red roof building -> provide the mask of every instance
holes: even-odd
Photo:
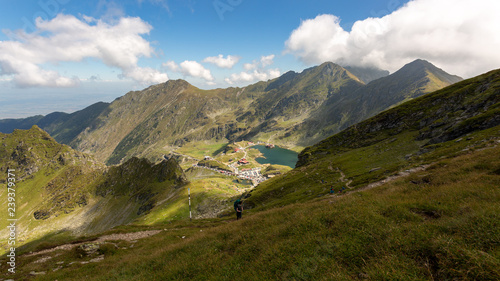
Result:
[[[248,164],[249,162],[244,158],[240,160],[237,162],[240,164]]]

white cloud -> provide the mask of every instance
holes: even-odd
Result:
[[[247,70],[253,70],[259,68],[264,68],[268,66],[273,64],[274,62],[275,55],[273,54],[266,56],[261,56],[260,60],[259,61],[255,60],[251,63],[248,63],[244,64],[244,69]]]
[[[222,54],[220,54],[216,57],[207,57],[202,61],[206,63],[210,63],[214,64],[220,68],[224,68],[231,69],[241,58],[237,56],[228,55],[225,59]]]
[[[174,72],[180,72],[180,68],[178,64],[173,61],[169,61],[167,62],[162,64],[163,67],[167,67],[169,69]]]
[[[255,63],[245,63],[243,66],[245,70],[253,70],[257,68],[258,67],[258,63],[254,62]]]
[[[164,82],[168,80],[168,78],[167,74],[162,73],[154,69],[148,67],[142,68],[144,67],[135,67],[124,71],[122,75],[119,77],[126,78],[130,78],[134,80],[139,82],[146,83],[153,81],[154,81],[158,83]]]
[[[214,78],[209,70],[205,68],[199,63],[195,61],[185,61],[179,64],[179,65],[172,61],[169,61],[165,63],[164,62],[163,66],[169,68],[171,71],[176,72],[182,73],[183,75],[205,79],[207,81],[212,81],[215,79]]]
[[[279,69],[265,69],[274,63],[275,54],[272,54],[267,56],[261,56],[259,60],[253,60],[252,63],[246,63],[242,66],[246,71],[238,73],[234,73],[229,77],[225,78],[225,82],[231,85],[239,83],[246,83],[260,81],[265,81],[271,79],[278,78],[281,74]]]
[[[120,19],[120,18],[125,17],[125,11],[122,5],[121,5],[114,1],[103,0],[99,0],[96,7],[97,11],[101,14],[102,14],[101,19],[106,21],[107,22],[113,22]]]
[[[262,56],[260,62],[262,67],[266,67],[273,64],[274,63],[273,59],[274,61],[275,56],[273,53],[272,55],[264,56]]]
[[[50,63],[56,65],[60,62],[79,62],[87,58],[95,58],[100,60],[110,67],[115,67],[122,70],[120,77],[129,78],[141,83],[159,83],[168,80],[168,76],[154,69],[141,67],[137,65],[140,57],[150,57],[154,54],[154,50],[147,41],[140,35],[149,33],[152,28],[149,24],[138,18],[120,18],[115,24],[111,24],[85,16],[83,21],[69,15],[60,14],[55,18],[49,21],[45,21],[40,18],[36,21],[37,31],[29,35],[21,31],[16,33],[18,40],[0,41],[0,75],[13,75],[13,82],[20,87],[35,87],[39,86],[54,87],[68,87],[76,85],[80,80],[75,77],[63,77],[56,71],[43,69],[44,65]]]
[[[236,73],[232,74],[229,78],[225,78],[226,83],[233,85],[233,84],[237,83],[246,82],[265,81],[276,78],[280,76],[280,72],[279,69],[272,69],[268,70],[253,70],[253,72],[246,72]]]
[[[406,63],[418,58],[426,59],[452,73],[468,77],[473,76],[500,66],[500,18],[497,13],[500,9],[500,0],[479,0],[475,1],[465,0],[414,0],[392,13],[381,18],[370,18],[354,23],[350,32],[346,31],[341,27],[339,18],[333,15],[320,15],[313,19],[303,21],[299,27],[294,30],[285,44],[286,52],[294,54],[308,64],[313,64],[331,61],[346,65],[367,66],[375,66],[392,71],[396,70]]]

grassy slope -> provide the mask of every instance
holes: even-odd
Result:
[[[156,227],[168,230],[139,242],[132,248],[103,246],[104,262],[82,265],[69,262],[86,260],[75,256],[74,251],[54,253],[53,259],[44,263],[32,263],[37,258],[26,258],[20,266],[21,277],[31,271],[47,270],[63,260],[60,270],[40,276],[36,280],[168,280],[191,279],[197,280],[262,279],[323,280],[382,279],[428,280],[496,280],[500,278],[500,251],[498,242],[500,238],[500,211],[498,187],[500,183],[500,125],[494,126],[497,115],[499,72],[492,72],[390,110],[307,149],[303,154],[299,167],[258,187],[244,203],[255,208],[245,212],[243,221],[236,222],[229,218],[187,221],[166,224],[165,209],[161,207],[152,210],[147,222],[161,223]],[[356,189],[406,169],[427,164],[425,169],[377,187],[358,192]],[[229,187],[216,181],[202,180],[191,186],[194,197],[204,198],[207,189],[214,195]],[[178,197],[172,197],[172,208],[186,213],[186,204],[179,203],[187,192],[179,189]],[[327,190],[332,183],[337,189],[344,185],[353,189],[341,195],[331,196]],[[226,192],[228,197],[222,205],[230,203],[234,198]],[[134,230],[151,229],[145,226],[138,226]],[[195,206],[204,205],[194,198]]]
[[[68,223],[68,218],[77,213],[81,206],[89,203],[91,192],[87,185],[102,174],[104,166],[87,155],[74,151],[68,146],[59,144],[45,132],[35,126],[31,129],[26,131],[17,130],[8,135],[1,134],[2,144],[0,151],[0,170],[2,174],[0,182],[5,183],[6,172],[7,168],[15,169],[16,189],[15,195],[16,201],[16,215],[18,228],[17,233],[19,241],[29,241],[49,232],[60,229],[61,225],[75,225],[75,222]],[[8,221],[0,221],[1,232],[2,252],[6,244],[4,239],[8,236],[6,226]],[[36,220],[33,215],[38,211],[43,211],[45,218],[51,217],[47,220]],[[7,189],[0,189],[1,198],[7,198]],[[7,208],[7,200],[3,200],[0,204],[6,211]]]
[[[97,117],[108,109],[110,103],[98,102],[82,110],[69,114],[65,118],[61,118],[61,124],[53,124],[50,120],[46,120],[48,116],[38,122],[38,125],[43,129],[51,134],[57,142],[71,145],[76,148],[76,144],[72,142],[77,136],[79,134],[87,128],[93,128],[100,125],[98,124]]]
[[[184,173],[174,160],[153,164],[144,159],[132,158],[121,165],[107,168],[87,155],[73,150],[68,146],[59,144],[45,132],[35,126],[27,131],[17,130],[11,134],[0,134],[2,145],[0,149],[0,170],[5,176],[7,168],[15,169],[17,184],[16,198],[17,206],[16,210],[18,247],[42,239],[48,245],[72,239],[77,235],[89,235],[107,230],[116,226],[127,224],[133,221],[143,224],[163,223],[188,218],[187,193],[190,188],[194,206],[193,213],[194,218],[207,217],[217,217],[232,208],[232,202],[250,187],[216,174],[200,175],[187,185]],[[8,221],[0,221],[0,252],[6,252],[8,233]],[[7,189],[0,189],[0,196],[7,198]],[[0,203],[7,210],[7,200]],[[42,213],[41,218],[35,218],[34,213]],[[1,177],[0,182],[5,183],[5,178]],[[212,147],[218,151],[222,147]]]
[[[15,193],[18,246],[37,239],[47,234],[67,231],[74,234],[92,233],[101,232],[115,226],[130,222],[149,210],[157,197],[164,197],[182,183],[178,180],[182,175],[182,171],[175,162],[165,162],[154,166],[146,161],[130,161],[119,167],[113,167],[109,169],[89,156],[73,150],[68,146],[59,144],[45,132],[35,126],[27,131],[17,130],[8,135],[0,134],[2,145],[0,149],[0,171],[3,175],[0,179],[0,183],[6,184],[7,168],[15,169],[16,189]],[[7,221],[3,219],[0,223],[0,243],[2,252],[6,249],[8,236]],[[7,199],[7,189],[0,189],[0,196]],[[7,200],[0,201],[0,205],[7,211]]]
[[[136,243],[133,248],[116,249],[106,252],[103,262],[81,265],[68,263],[81,260],[73,251],[53,253],[60,255],[46,262],[34,263],[35,257],[22,259],[19,276],[24,276],[31,271],[49,271],[33,280],[231,280],[237,278],[253,280],[271,279],[300,280],[356,280],[360,279],[383,280],[499,280],[500,250],[497,245],[500,238],[500,211],[498,187],[500,183],[500,164],[499,157],[499,145],[452,158],[440,160],[427,169],[371,190],[339,196],[329,196],[321,200],[298,204],[245,215],[243,221],[226,223],[222,221],[206,220],[159,226],[168,230]],[[64,261],[59,271],[51,271],[60,261]],[[131,246],[121,241],[120,246]]]
[[[21,276],[32,270],[41,271],[63,261],[62,269],[37,278],[41,280],[164,280],[191,279],[200,280],[257,279],[348,280],[360,278],[429,280],[458,279],[494,280],[500,278],[499,222],[500,148],[500,126],[491,126],[497,115],[499,72],[492,72],[388,111],[306,150],[302,155],[300,167],[259,187],[244,204],[256,207],[245,214],[242,222],[232,222],[228,219],[186,221],[168,224],[163,206],[152,210],[145,223],[160,223],[157,228],[170,230],[137,243],[134,248],[116,249],[108,245],[104,261],[85,265],[68,263],[79,259],[74,252],[64,252],[45,263],[32,263],[35,258],[28,258],[20,264]],[[398,170],[429,164],[427,169],[373,189],[334,196],[328,195],[328,187],[333,183],[337,189],[344,184],[354,189],[395,174]],[[215,194],[229,188],[216,181],[198,181],[191,189],[195,197],[204,199],[206,189]],[[186,205],[179,202],[186,198],[186,189],[181,189],[171,199],[173,209],[186,213]],[[234,198],[228,192],[222,205],[228,205]],[[136,230],[151,228],[137,225]],[[193,199],[197,207],[203,204]],[[426,114],[426,109],[437,114]]]
[[[270,180],[257,188],[248,201],[250,207],[267,208],[297,202],[303,202],[327,193],[332,184],[336,190],[350,182],[350,188],[356,188],[398,173],[399,171],[431,163],[442,157],[464,153],[468,150],[481,148],[500,136],[497,129],[483,130],[499,124],[500,108],[500,71],[493,71],[478,77],[458,83],[439,91],[411,101],[371,118],[304,150],[299,156],[298,168],[281,178]],[[345,176],[342,181],[342,172]],[[460,137],[464,138],[455,142]]]

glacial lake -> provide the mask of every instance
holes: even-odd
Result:
[[[295,169],[295,165],[298,160],[298,153],[290,150],[278,147],[272,148],[267,148],[263,145],[257,145],[251,147],[257,149],[262,153],[265,158],[256,158],[256,161],[261,164],[274,164],[288,166]]]

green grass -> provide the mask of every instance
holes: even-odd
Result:
[[[167,173],[178,180],[178,170],[167,172],[163,166],[155,166],[142,160],[134,159],[110,170],[106,184],[97,186],[97,191],[108,191],[122,198],[109,206],[113,213],[128,200],[143,204],[154,194],[154,206],[131,224],[116,231],[132,231],[152,229],[147,223],[166,231],[132,245],[122,241],[115,241],[120,247],[102,245],[104,261],[89,264],[71,263],[83,259],[74,251],[54,253],[49,261],[34,263],[35,258],[27,257],[19,263],[20,278],[25,278],[30,271],[47,270],[47,274],[33,279],[42,280],[192,280],[230,280],[238,278],[254,280],[346,280],[361,279],[384,280],[499,280],[500,209],[498,188],[500,184],[500,131],[495,118],[498,112],[498,75],[493,72],[479,78],[468,80],[428,96],[413,100],[348,129],[304,151],[298,168],[258,186],[253,192],[237,185],[228,178],[192,173],[194,180],[189,184],[168,185]],[[427,169],[362,192],[358,189],[407,169],[425,165]],[[49,247],[70,239],[62,233],[51,233],[29,244],[30,249]],[[244,219],[238,222],[233,220],[232,202],[246,193]],[[191,191],[192,209],[197,218],[219,217],[215,219],[188,220],[187,189]],[[347,185],[348,192],[333,196],[328,193],[331,185],[336,189]],[[203,152],[222,151],[221,147],[202,146]],[[6,260],[0,260],[0,269],[5,272]],[[50,272],[58,262],[64,265]],[[248,150],[250,158],[257,156]]]
[[[202,159],[206,156],[212,156],[210,157],[216,156],[219,152],[223,151],[224,148],[227,144],[227,142],[219,142],[213,143],[209,141],[200,141],[198,142],[191,142],[184,145],[175,151],[176,152],[187,155],[191,156],[198,159]]]
[[[20,277],[31,271],[49,270],[46,275],[37,277],[33,280],[230,280],[237,278],[251,280],[355,280],[359,279],[382,280],[498,280],[500,276],[500,227],[499,161],[500,146],[448,159],[440,160],[427,169],[371,190],[339,196],[329,196],[317,201],[290,205],[259,212],[245,212],[241,221],[227,220],[201,220],[158,226],[169,230],[149,238],[138,241],[133,248],[119,249],[106,256],[103,262],[83,265],[68,262],[78,260],[71,252],[66,252],[44,263],[34,264],[31,258],[22,263]],[[54,272],[50,270],[60,261],[65,261],[61,269]]]
[[[281,177],[268,180],[257,187],[248,201],[249,205],[260,209],[286,205],[293,203],[308,201],[328,194],[332,185],[336,191],[344,187],[355,188],[360,187],[384,178],[410,166],[404,157],[409,153],[415,153],[419,148],[418,143],[410,140],[414,137],[414,133],[400,134],[395,138],[388,139],[371,146],[354,149],[326,157],[307,166],[293,170]],[[341,171],[346,177],[341,181]]]
[[[233,171],[226,165],[218,161],[214,160],[202,160],[198,162],[198,165],[205,167],[221,170],[225,170],[231,172]]]
[[[15,195],[18,243],[16,246],[35,240],[46,234],[63,228],[61,221],[67,221],[69,214],[77,208],[81,198],[90,195],[90,189],[87,184],[103,173],[103,165],[95,162],[88,156],[72,150],[67,146],[56,143],[49,135],[38,128],[34,127],[26,131],[19,130],[9,135],[0,135],[3,144],[0,150],[0,158],[4,160],[0,164],[0,171],[6,175],[6,168],[15,169],[16,189]],[[5,253],[7,245],[5,238],[9,235],[6,231],[7,221],[3,219],[0,223],[2,237],[0,241],[2,246],[0,252]],[[38,220],[34,219],[34,213],[40,210],[47,211],[51,218],[47,220]],[[7,198],[7,189],[0,189],[0,197]],[[7,211],[7,200],[0,202],[0,206]],[[15,151],[16,156],[11,158],[12,151]]]
[[[498,120],[499,96],[496,91],[500,86],[500,75],[497,70],[481,76],[458,83],[444,89],[408,102],[355,125],[306,149],[299,154],[298,168],[278,179],[273,179],[264,183],[257,188],[248,201],[249,206],[262,209],[308,201],[326,195],[331,186],[336,190],[348,184],[350,188],[358,188],[384,179],[405,170],[432,163],[441,159],[453,157],[495,145],[500,135]]]
[[[148,225],[188,219],[189,217],[188,194],[188,188],[191,194],[192,212],[193,218],[214,217],[226,214],[227,211],[232,209],[232,205],[235,197],[239,197],[244,192],[248,190],[247,186],[235,182],[235,178],[214,175],[207,178],[199,179],[195,180],[183,187],[175,190],[171,193],[166,193],[163,198],[158,199],[159,204],[144,216],[137,219],[136,223]]]
[[[285,174],[285,173],[290,171],[292,169],[288,166],[278,165],[272,164],[274,165],[269,165],[264,169],[262,170],[262,174],[265,176],[270,175],[274,175],[276,176]]]

